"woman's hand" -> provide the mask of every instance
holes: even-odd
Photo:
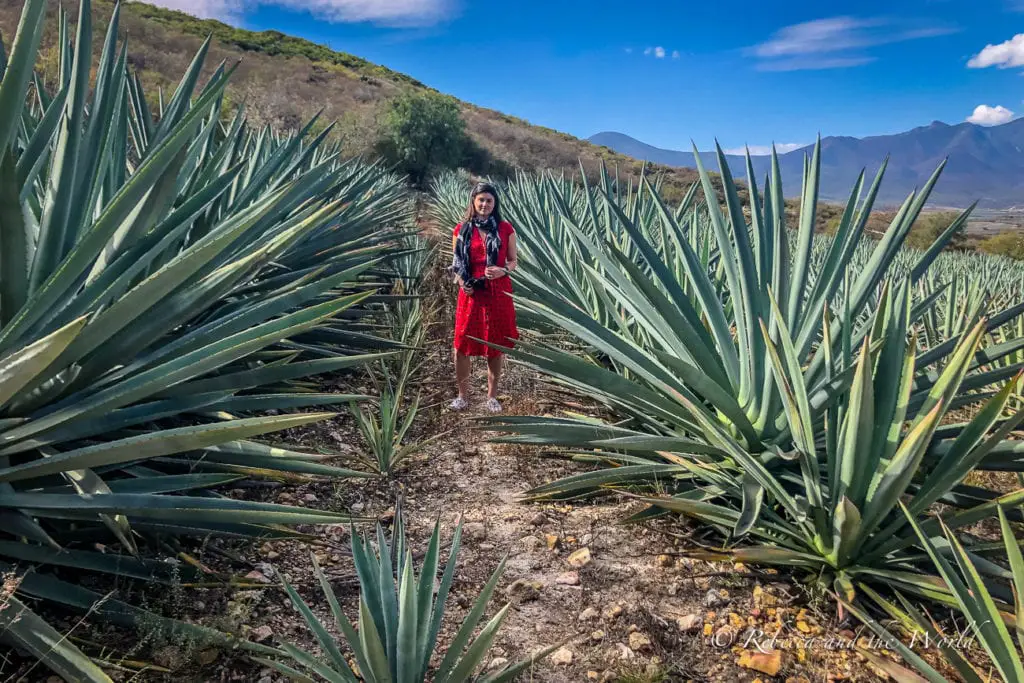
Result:
[[[473,288],[464,282],[460,276],[456,278],[458,285],[465,293],[469,295],[473,293]]]
[[[497,279],[503,277],[507,275],[507,271],[503,268],[495,266],[488,266],[485,271],[485,275],[487,279]]]

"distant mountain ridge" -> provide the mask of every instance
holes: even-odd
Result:
[[[949,160],[930,198],[930,205],[963,208],[976,201],[985,209],[1004,209],[1024,206],[1024,117],[998,126],[984,127],[968,122],[952,125],[937,121],[899,134],[867,137],[831,136],[822,138],[821,198],[828,201],[846,201],[861,169],[866,169],[865,193],[878,168],[888,155],[889,161],[877,201],[881,205],[899,204],[913,189],[922,187],[945,157]],[[651,146],[622,133],[602,132],[587,138],[591,142],[635,158],[674,167],[693,168],[697,165],[691,152],[668,150]],[[813,151],[813,145],[778,155],[786,197],[797,196],[801,190],[804,157]],[[762,185],[771,163],[769,155],[752,157],[757,183]],[[742,179],[746,177],[745,156],[726,155],[731,172]],[[710,170],[718,170],[717,156],[712,152],[701,152],[701,162]]]

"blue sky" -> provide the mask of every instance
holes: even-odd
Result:
[[[1024,110],[1024,0],[904,0],[895,11],[892,3],[870,0],[832,2],[741,0],[693,3],[680,0],[515,0],[174,0],[155,0],[159,3],[254,30],[273,29],[312,40],[403,72],[456,97],[581,137],[607,130],[623,132],[660,147],[688,150],[691,138],[702,150],[711,147],[716,137],[725,148],[810,143],[817,134],[863,136],[898,132],[936,120],[954,123],[970,120],[989,125],[1012,119]]]

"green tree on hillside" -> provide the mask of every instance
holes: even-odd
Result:
[[[385,159],[395,164],[398,170],[407,174],[415,185],[422,185],[431,172],[439,169],[454,168],[460,164],[470,147],[465,125],[456,102],[451,98],[434,92],[418,93],[409,92],[398,96],[389,102],[383,117],[377,150]]]

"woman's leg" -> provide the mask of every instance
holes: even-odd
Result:
[[[458,396],[464,400],[468,398],[469,388],[469,382],[471,370],[471,358],[461,353],[457,350],[454,350]]]
[[[488,357],[488,399],[497,399],[498,387],[502,373],[504,353]]]

